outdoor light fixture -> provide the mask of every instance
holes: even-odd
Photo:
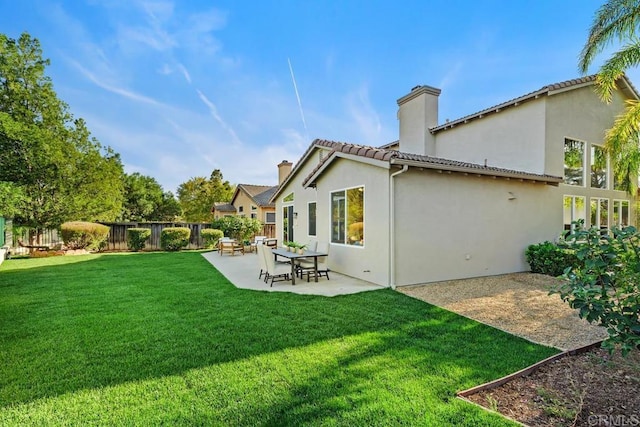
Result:
[[[298,213],[296,212],[293,213],[294,219],[297,219],[298,215]]]

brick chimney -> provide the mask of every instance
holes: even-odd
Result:
[[[292,169],[293,163],[290,162],[286,160],[284,160],[279,164],[278,165],[278,171],[279,179],[278,184],[282,184],[282,183],[287,177],[290,173]]]
[[[438,125],[438,100],[441,90],[430,86],[423,85],[414,87],[411,92],[398,100],[399,110],[398,109],[400,151],[414,154],[436,156],[435,138],[428,129]]]

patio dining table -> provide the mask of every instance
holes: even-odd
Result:
[[[291,275],[292,285],[295,285],[295,259],[306,258],[313,258],[314,262],[315,282],[318,282],[318,276],[317,272],[318,264],[318,257],[328,256],[328,253],[305,250],[301,255],[297,252],[290,252],[282,248],[272,249],[272,252],[276,258],[280,256],[291,260]]]

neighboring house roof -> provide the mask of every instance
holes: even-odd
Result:
[[[514,107],[526,102],[545,96],[555,95],[554,94],[587,86],[594,85],[596,81],[596,74],[565,81],[544,86],[538,90],[521,96],[466,116],[445,123],[431,128],[431,133],[435,133],[468,123],[473,120],[480,119],[494,113],[497,113],[507,108]],[[618,81],[618,87],[629,96],[636,99],[640,99],[640,94],[625,74]]]
[[[544,174],[537,174],[521,171],[495,167],[428,156],[406,153],[398,151],[352,144],[317,140],[311,145],[318,144],[323,146],[332,145],[332,152],[320,162],[316,167],[302,182],[303,187],[313,186],[320,175],[336,158],[347,157],[354,159],[371,159],[387,163],[391,165],[404,165],[441,171],[461,173],[471,175],[481,175],[556,185],[562,182],[563,178]]]
[[[271,197],[278,187],[276,186],[253,185],[245,184],[238,184],[230,203],[233,204],[236,198],[240,191],[244,191],[249,197],[251,199],[255,202],[257,206],[262,207],[274,207],[275,205],[269,201]]]
[[[215,202],[212,211],[229,212],[236,212],[236,208],[232,205],[228,203],[220,202]]]

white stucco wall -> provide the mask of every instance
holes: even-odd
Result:
[[[558,93],[548,97],[546,116],[546,161],[547,167],[545,173],[562,177],[564,172],[563,159],[564,138],[570,138],[594,144],[602,145],[606,130],[612,127],[616,116],[624,111],[624,99],[622,94],[616,90],[611,104],[606,104],[599,99],[592,85],[574,90]]]
[[[469,162],[483,165],[486,159],[487,165],[491,166],[542,174],[545,170],[545,98],[539,98],[499,112],[488,115],[484,118],[473,120],[466,124],[462,124],[436,133],[436,156],[443,158]]]
[[[310,238],[315,238],[308,235],[308,203],[317,200],[316,189],[310,188],[306,189],[302,187],[302,181],[310,174],[320,161],[320,151],[326,154],[329,150],[322,148],[315,148],[304,163],[299,169],[295,171],[295,175],[281,191],[276,200],[276,236],[278,240],[278,245],[282,247],[283,239],[283,206],[292,205],[288,202],[283,202],[283,198],[293,192],[294,194],[294,211],[298,214],[294,221],[293,240],[299,243],[306,244]]]
[[[389,280],[389,206],[388,199],[389,185],[388,176],[389,170],[385,168],[343,159],[336,159],[332,165],[322,176],[317,183],[318,205],[318,240],[330,241],[331,233],[330,192],[360,186],[365,186],[364,202],[365,204],[364,215],[365,228],[364,233],[365,242],[363,247],[337,244],[330,244],[329,266],[331,270],[387,287]]]
[[[485,177],[468,176],[411,169],[396,178],[396,286],[500,274],[530,270],[524,256],[525,248],[530,244],[555,239],[562,229],[562,197],[556,188],[542,184],[525,183]]]

